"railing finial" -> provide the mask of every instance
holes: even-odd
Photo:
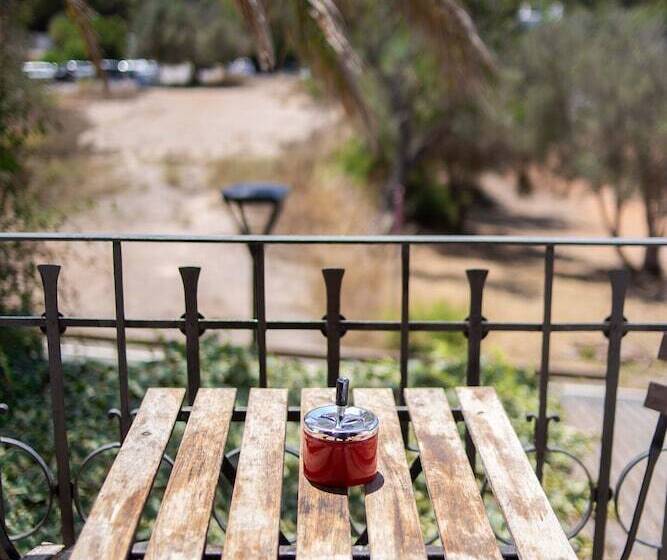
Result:
[[[204,317],[199,314],[197,293],[199,276],[201,271],[201,267],[180,267],[179,270],[183,283],[185,303],[185,312],[182,316],[185,320],[185,326],[184,331],[186,338],[187,382],[187,404],[193,404],[200,385],[199,338],[204,331],[200,329],[199,320]]]
[[[336,381],[339,376],[340,366],[340,339],[343,334],[340,322],[343,317],[340,313],[341,303],[341,292],[344,269],[336,268],[328,268],[322,270],[326,288],[327,310],[325,318],[326,319],[325,334],[327,338],[327,385],[331,387],[335,386]]]

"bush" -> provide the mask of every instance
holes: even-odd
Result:
[[[49,25],[49,34],[54,43],[54,47],[44,56],[47,60],[61,63],[71,59],[84,60],[88,58],[88,52],[79,30],[63,12],[53,17]],[[117,16],[102,16],[96,15],[92,17],[92,26],[99,39],[100,48],[104,57],[115,59],[124,58],[127,42],[127,24],[123,19]]]
[[[228,61],[239,56],[249,56],[252,52],[252,44],[248,36],[244,31],[240,15],[229,0],[147,0],[141,3],[133,22],[133,28],[137,41],[137,54],[167,63],[191,62],[197,66],[205,66]]]

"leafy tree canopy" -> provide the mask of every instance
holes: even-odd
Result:
[[[567,178],[585,178],[596,192],[610,188],[615,198],[615,216],[606,216],[610,234],[620,235],[622,209],[631,197],[638,196],[644,206],[647,234],[653,236],[665,235],[667,208],[667,29],[662,19],[654,17],[654,8],[628,9],[611,8],[592,12],[579,10],[567,15],[562,21],[537,27],[522,38],[512,64],[515,73],[513,94],[514,112],[518,128],[513,140],[531,157]],[[647,251],[643,269],[657,275],[661,272],[656,247]]]
[[[199,65],[208,65],[229,60],[235,57],[252,53],[252,41],[244,30],[240,15],[229,0],[145,0],[138,9],[132,25],[137,39],[137,54],[170,63],[189,61]]]
[[[47,31],[52,18],[64,10],[64,0],[23,0],[20,7],[22,20],[29,30],[38,31]],[[87,0],[88,5],[97,13],[104,16],[117,16],[125,20],[130,19],[132,10],[135,4],[135,0]]]
[[[63,62],[70,59],[85,59],[89,57],[88,50],[79,30],[67,15],[61,13],[53,17],[49,25],[49,33],[54,43],[53,49],[47,53],[46,59],[56,62]],[[94,15],[90,20],[99,42],[99,46],[104,57],[109,58],[122,58],[126,55],[127,32],[127,26],[124,20],[118,16],[106,16]]]

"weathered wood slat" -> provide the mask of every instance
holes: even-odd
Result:
[[[179,449],[145,556],[146,560],[177,560],[201,558],[205,548],[207,534],[223,457],[227,435],[235,400],[236,389],[199,388]]]
[[[504,515],[521,559],[547,558],[551,560],[571,559],[576,560],[576,556],[553,511],[528,460],[519,440],[494,389],[490,387],[461,387],[457,391],[465,421],[480,456],[491,487]]]
[[[411,479],[404,449],[400,426],[391,389],[357,389],[353,391],[355,404],[368,409],[375,413],[380,421],[378,445],[378,475],[375,480],[365,486],[365,504],[370,548],[373,559],[422,559],[426,557],[426,550],[423,540]]]
[[[278,551],[281,496],[283,473],[287,404],[287,389],[262,389],[252,388],[250,394],[241,451],[231,505],[223,553],[224,559],[275,559]]]
[[[112,466],[71,555],[71,560],[116,560],[125,558],[130,549],[145,502],[148,496],[183,400],[185,391],[179,388],[150,388],[146,393],[140,409]]]
[[[489,523],[477,483],[469,463],[453,416],[443,389],[439,388],[405,389],[404,394],[419,447],[421,462],[447,560],[502,559],[494,534]]]
[[[322,490],[309,482],[303,474],[303,461],[300,461],[297,524],[297,557],[302,560],[341,560],[350,559],[352,547],[351,539],[347,490]],[[330,387],[320,389],[303,389],[301,393],[302,428],[304,415],[313,408],[334,403],[335,390]],[[303,437],[301,443],[301,457],[303,457]]]
[[[22,560],[56,560],[62,555],[60,554],[64,549],[64,545],[44,543],[34,548],[24,556],[23,555]]]

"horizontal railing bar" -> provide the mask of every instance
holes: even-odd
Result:
[[[426,235],[412,236],[390,235],[360,236],[294,235],[204,235],[76,233],[40,232],[17,232],[13,233],[0,233],[0,242],[30,241],[103,242],[119,241],[124,242],[165,242],[224,243],[307,244],[377,244],[381,245],[404,244],[424,245],[435,244],[509,245],[550,246],[647,246],[652,245],[663,246],[667,245],[667,237],[653,237],[639,238],[623,237],[619,238],[595,237],[504,236],[498,235],[477,236],[465,235]]]
[[[466,321],[410,321],[408,325],[409,331],[440,332],[465,332],[468,326]],[[345,330],[356,331],[400,331],[401,325],[400,321],[363,321],[341,320],[340,324]],[[186,325],[183,319],[125,319],[125,328],[144,329],[182,329]],[[487,331],[541,332],[543,324],[535,322],[484,322],[483,329]],[[116,319],[70,317],[60,318],[61,325],[65,327],[96,328],[116,328]],[[320,330],[326,326],[326,322],[322,320],[305,321],[266,321],[267,330]],[[213,330],[233,329],[238,330],[251,330],[256,328],[256,320],[201,320],[199,323],[202,328]],[[552,323],[551,330],[555,332],[587,332],[604,331],[609,327],[606,323]],[[44,318],[37,316],[0,316],[0,327],[40,327],[46,324]],[[623,326],[626,331],[653,332],[667,332],[667,323],[628,323]]]
[[[370,560],[371,556],[371,551],[369,546],[365,545],[352,545],[351,555],[354,560]],[[293,560],[297,558],[297,547],[294,545],[280,545],[277,556],[279,560]],[[445,559],[443,547],[435,545],[426,545],[426,558],[429,560],[441,560]],[[207,545],[202,557],[203,560],[217,560],[221,557],[223,549],[218,545]],[[134,545],[129,556],[130,560],[142,560],[145,556],[147,546],[147,542],[142,542]],[[512,559],[517,559],[517,554],[513,547],[505,545],[500,545],[500,551],[503,558]],[[66,551],[63,556],[58,558],[66,560],[70,557],[71,551]]]
[[[11,327],[38,327],[45,326],[46,323],[44,318],[40,317],[30,316],[0,316],[0,326]]]
[[[280,545],[277,556],[279,560],[292,560],[297,558],[297,547],[293,545]],[[369,560],[371,556],[370,546],[354,545],[351,551],[352,558],[356,560]],[[426,558],[429,560],[439,560],[444,559],[444,550],[441,546],[431,545],[426,545]],[[222,554],[222,547],[215,545],[207,545],[202,557],[205,560],[219,559]],[[146,553],[147,543],[143,542],[134,545],[132,550],[129,556],[130,560],[139,560],[144,558]],[[503,546],[499,547],[504,558],[517,558],[516,554],[512,548]],[[71,552],[67,550],[62,557],[65,560],[69,558]]]
[[[243,406],[236,406],[232,414],[232,422],[245,422],[247,411],[247,407]],[[301,410],[299,406],[288,406],[287,419],[290,422],[300,422]],[[397,405],[396,408],[400,421],[410,422],[410,417],[408,407],[404,405]],[[178,417],[178,421],[188,421],[192,406],[183,406]],[[460,422],[464,421],[463,415],[460,408],[452,408],[453,415],[456,421]]]

